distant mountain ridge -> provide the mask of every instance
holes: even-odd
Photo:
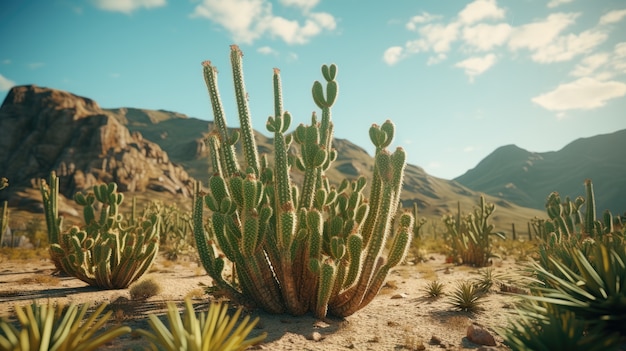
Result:
[[[17,99],[6,100],[0,110],[0,176],[8,176],[10,183],[10,192],[2,191],[0,197],[9,198],[12,207],[24,202],[18,198],[26,192],[30,194],[31,208],[37,208],[31,203],[40,199],[34,185],[39,178],[46,177],[52,169],[61,175],[61,190],[68,198],[77,190],[82,190],[95,182],[122,181],[124,185],[121,190],[140,192],[144,189],[153,190],[160,185],[167,187],[158,196],[171,196],[167,201],[189,203],[189,198],[182,197],[195,179],[207,182],[209,177],[209,156],[204,140],[213,123],[170,111],[129,108],[103,109],[93,100],[54,89],[32,86],[14,87],[8,96],[23,94],[30,96],[30,102]],[[441,232],[443,226],[439,221],[442,215],[456,210],[458,201],[466,214],[478,203],[480,194],[456,182],[433,177],[416,165],[407,165],[401,199],[405,208],[418,204],[421,216],[430,217],[433,229],[438,225]],[[335,138],[332,145],[338,150],[338,158],[326,173],[331,183],[337,185],[344,179],[355,179],[361,174],[368,180],[372,179],[373,157],[362,148],[344,139]],[[498,206],[493,218],[496,225],[502,225],[504,231],[513,223],[524,229],[528,220],[536,216],[543,216],[543,211],[521,207],[500,198],[487,196],[487,200]],[[273,150],[272,139],[256,132],[257,146],[261,153],[269,153]],[[297,183],[302,176],[294,170],[291,175]],[[80,182],[80,175],[88,175],[88,181]],[[19,155],[34,155],[33,161]],[[23,165],[28,165],[28,172],[24,172]],[[29,143],[19,143],[26,137]],[[141,169],[151,170],[144,174]],[[71,136],[80,136],[80,141]],[[99,147],[91,147],[95,142]],[[100,136],[109,136],[106,140]]]
[[[454,180],[474,190],[497,196],[522,206],[540,209],[544,209],[547,196],[553,191],[557,191],[562,197],[568,196],[572,199],[584,193],[583,181],[590,178],[593,182],[596,205],[598,212],[608,209],[614,214],[624,214],[626,209],[626,130],[621,130],[613,133],[578,139],[570,143],[558,151],[538,153],[525,150],[514,145],[508,145],[500,147],[486,157],[474,168]]]

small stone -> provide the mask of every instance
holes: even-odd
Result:
[[[311,340],[317,342],[318,342],[324,339],[323,335],[321,333],[317,332],[314,332],[307,336],[307,340]]]
[[[442,341],[441,338],[438,337],[434,335],[431,338],[429,343],[432,345],[441,345]]]
[[[408,297],[408,294],[404,293],[399,293],[401,294],[395,294],[391,296],[391,299],[403,299]]]
[[[468,340],[478,345],[495,346],[497,345],[493,336],[485,329],[477,325],[473,324],[468,327],[467,332],[467,336]]]

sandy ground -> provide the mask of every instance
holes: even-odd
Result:
[[[444,284],[444,292],[450,294],[459,281],[476,279],[480,277],[476,268],[446,264],[442,255],[432,255],[423,263],[399,266],[389,275],[386,286],[367,307],[344,319],[330,318],[319,320],[311,316],[270,315],[259,311],[249,311],[251,315],[260,317],[260,321],[251,335],[268,332],[265,342],[253,348],[265,350],[442,350],[478,349],[482,346],[470,342],[466,336],[468,326],[475,322],[491,332],[498,345],[487,350],[508,350],[497,333],[497,328],[505,326],[509,318],[513,318],[515,312],[512,308],[513,296],[500,292],[496,284],[482,302],[483,311],[473,314],[453,310],[446,295],[437,299],[427,298],[424,290],[429,281],[438,280]],[[103,291],[88,286],[75,278],[65,277],[51,277],[54,267],[47,259],[31,262],[0,260],[0,317],[10,317],[15,304],[28,304],[35,300],[42,303],[48,301],[66,303],[70,302],[95,304],[106,302],[114,312],[112,322],[126,324],[134,328],[148,328],[145,318],[147,314],[164,314],[166,301],[182,302],[186,296],[192,296],[197,310],[207,309],[208,296],[203,294],[204,288],[212,281],[195,262],[172,263],[161,258],[146,277],[152,277],[162,286],[162,291],[157,295],[141,301],[130,300],[129,289]],[[103,350],[143,350],[147,341],[127,334],[106,346]],[[495,263],[492,268],[496,275],[514,273],[517,269],[513,262],[501,261]]]

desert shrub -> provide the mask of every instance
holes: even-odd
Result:
[[[176,204],[166,205],[161,202],[156,201],[152,201],[144,211],[144,216],[155,214],[159,217],[160,249],[168,260],[176,261],[181,257],[187,255],[193,252],[195,243],[193,235],[193,228],[191,214],[180,209]]]
[[[494,225],[489,223],[489,218],[495,210],[495,204],[486,202],[484,196],[481,196],[479,206],[474,208],[473,212],[466,216],[462,216],[459,203],[457,215],[445,215],[442,219],[447,229],[444,238],[449,248],[449,255],[450,261],[467,265],[479,267],[484,267],[490,264],[490,259],[498,256],[493,253],[491,240],[493,235],[503,240],[505,237],[502,232],[494,232]]]
[[[391,121],[370,127],[370,138],[376,148],[374,170],[367,200],[364,193],[367,180],[362,176],[332,187],[325,174],[338,154],[332,146],[333,132],[331,109],[337,97],[336,65],[321,66],[325,83],[314,82],[312,90],[313,100],[322,111],[320,121],[314,113],[310,125],[300,124],[293,133],[287,133],[292,115],[283,111],[280,72],[274,69],[274,113],[267,121],[267,130],[273,134],[274,148],[271,166],[267,158],[259,156],[252,130],[242,72],[242,54],[238,47],[231,46],[231,57],[240,125],[240,132],[232,134],[227,128],[218,91],[216,69],[208,62],[204,62],[204,73],[215,118],[214,129],[208,136],[212,171],[206,195],[197,188],[194,203],[194,233],[198,252],[204,267],[213,279],[215,291],[236,301],[260,307],[272,313],[287,313],[298,315],[311,312],[321,319],[328,314],[342,317],[350,315],[367,305],[377,294],[391,269],[403,260],[413,235],[413,216],[407,211],[396,218],[396,231],[392,231],[392,219],[396,216],[406,160],[405,150],[398,148],[392,153],[387,150],[393,139],[395,127]],[[304,175],[301,187],[292,182],[291,167],[297,167]],[[228,261],[236,272],[231,280],[226,280],[222,272]],[[242,166],[234,151],[239,140],[244,154]],[[209,209],[209,227],[203,220],[204,207]]]
[[[247,339],[251,331],[258,322],[258,317],[250,322],[250,316],[245,316],[243,320],[239,321],[242,310],[240,307],[231,317],[228,313],[228,305],[220,302],[212,302],[207,312],[196,313],[189,299],[185,299],[184,310],[182,318],[174,302],[169,302],[166,317],[168,323],[167,327],[157,316],[150,314],[148,323],[151,330],[137,330],[137,332],[148,339],[152,350],[167,350],[178,351],[205,350],[226,351],[243,350],[250,346],[257,344],[266,338],[267,334],[263,333],[256,337]]]
[[[144,278],[130,285],[129,289],[129,293],[132,300],[143,300],[159,294],[162,289],[160,284],[153,278]]]
[[[112,314],[112,310],[102,314],[107,304],[102,304],[93,311],[90,316],[86,317],[89,305],[85,304],[80,305],[70,304],[66,309],[50,304],[42,305],[34,303],[28,306],[17,306],[15,310],[18,323],[16,327],[7,320],[0,320],[0,349],[5,350],[24,351],[37,350],[82,351],[94,350],[120,336],[130,332],[131,328],[127,326],[113,326],[107,329],[102,329]]]
[[[427,285],[424,289],[424,291],[427,297],[434,298],[438,298],[444,295],[444,284],[438,281],[439,280],[434,280],[430,282]]]

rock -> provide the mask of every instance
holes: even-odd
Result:
[[[495,346],[497,345],[495,340],[493,336],[485,329],[475,324],[471,324],[467,330],[467,336],[468,340],[478,345]]]
[[[438,336],[433,335],[430,340],[429,343],[432,345],[441,345],[442,343],[442,342],[441,338],[437,337]]]
[[[170,162],[168,155],[160,146],[144,138],[137,132],[132,133],[110,113],[100,108],[95,101],[62,91],[29,85],[13,87],[0,108],[0,168],[11,183],[10,191],[1,195],[7,198],[26,188],[36,188],[40,178],[47,179],[51,171],[56,171],[60,181],[60,193],[71,199],[76,192],[88,189],[97,184],[116,182],[120,191],[140,192],[149,189],[191,197],[194,181],[183,168]]]
[[[321,333],[317,332],[313,332],[310,334],[306,336],[307,340],[309,340],[318,342],[324,339],[324,338]]]

